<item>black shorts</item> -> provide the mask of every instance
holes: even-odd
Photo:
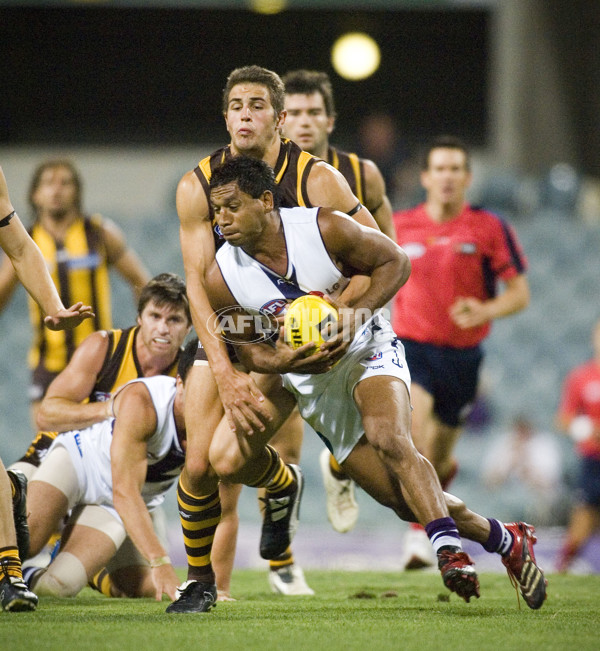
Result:
[[[576,494],[577,500],[588,505],[596,507],[600,507],[600,460],[588,457],[582,457],[579,461],[579,474],[577,479]]]
[[[402,339],[411,378],[411,383],[419,385],[434,397],[434,412],[442,423],[455,428],[463,423],[471,410],[476,397],[479,379],[479,372],[483,356],[481,346],[463,349],[433,345]]]

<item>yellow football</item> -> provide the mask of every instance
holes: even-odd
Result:
[[[288,307],[284,319],[284,337],[286,342],[294,348],[298,348],[312,341],[319,347],[325,340],[323,336],[327,324],[338,321],[337,309],[318,295],[308,294],[295,299]]]

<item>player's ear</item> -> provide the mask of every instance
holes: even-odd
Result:
[[[285,122],[285,119],[287,115],[287,110],[283,110],[278,114],[277,119],[276,127],[279,131],[282,128]]]
[[[328,117],[327,126],[327,134],[330,135],[333,131],[335,127],[335,117]]]
[[[265,208],[265,212],[270,212],[274,207],[274,197],[272,192],[266,190],[262,195],[261,199]]]

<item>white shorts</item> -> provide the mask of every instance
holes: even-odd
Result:
[[[68,520],[69,525],[79,524],[99,530],[110,537],[118,550],[107,566],[110,571],[124,567],[148,564],[127,535],[121,519],[112,504],[86,504],[86,496],[93,492],[87,482],[82,482],[71,454],[61,442],[52,446],[48,454],[36,472],[34,479],[48,483],[62,492],[67,498],[68,508],[72,512]],[[162,543],[166,545],[166,523],[164,513],[160,507],[150,511],[155,531]],[[96,489],[95,494],[102,492]]]
[[[354,340],[345,356],[328,373],[315,375],[287,374],[283,376],[284,386],[296,397],[301,415],[321,437],[338,462],[344,461],[365,432],[353,395],[356,385],[363,380],[376,376],[390,376],[400,379],[410,392],[410,375],[404,354],[404,348],[388,321],[377,315]]]
[[[35,478],[53,484],[66,495],[69,502],[69,510],[79,504],[96,504],[104,507],[120,522],[120,518],[113,504],[113,495],[111,481],[110,459],[101,457],[93,454],[88,449],[84,454],[81,438],[82,434],[78,431],[66,432],[56,439],[50,448],[46,458],[37,471]],[[51,479],[43,477],[49,472]],[[48,459],[53,455],[52,462]],[[67,463],[67,456],[71,463]]]

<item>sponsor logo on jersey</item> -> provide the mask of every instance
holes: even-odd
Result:
[[[423,256],[426,252],[426,248],[424,244],[418,242],[414,243],[408,243],[402,244],[402,248],[410,259],[417,259]]]
[[[454,245],[455,251],[462,254],[469,255],[473,255],[477,253],[477,245],[472,242],[459,242]]]
[[[367,358],[366,357],[366,361],[376,361],[380,359],[382,359],[383,355],[382,351],[377,353]]]
[[[66,263],[70,270],[85,269],[94,269],[99,267],[102,261],[100,257],[97,253],[92,253],[82,256],[71,256],[66,249],[59,249],[56,255],[56,259],[58,264]]]
[[[283,312],[288,304],[288,300],[279,298],[267,302],[260,308],[260,312],[265,312],[263,313],[273,315],[275,316]]]

